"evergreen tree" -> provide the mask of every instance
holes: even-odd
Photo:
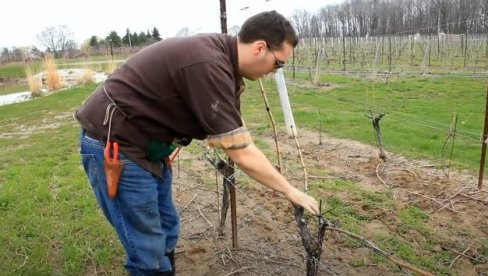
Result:
[[[125,45],[130,46],[132,46],[131,34],[130,33],[129,28],[126,29],[126,33],[125,35],[122,39],[122,43]]]
[[[146,38],[148,38],[146,34],[144,32],[140,32],[139,37],[139,43],[140,45],[144,45],[147,41],[148,39]]]
[[[109,42],[111,41],[113,47],[121,47],[122,43],[120,36],[118,35],[116,31],[111,31],[108,37],[107,36],[107,41]]]
[[[89,46],[91,47],[95,47],[99,46],[98,38],[94,35],[90,38],[89,42]]]
[[[140,45],[138,34],[135,32],[134,32],[131,37],[132,46],[133,45],[138,45],[136,46]]]
[[[161,39],[160,34],[157,28],[155,26],[152,31],[152,35],[151,35],[154,40],[158,41],[162,40],[162,37]]]

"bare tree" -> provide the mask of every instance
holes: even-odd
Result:
[[[363,36],[367,35],[380,36],[391,34],[409,34],[420,33],[425,34],[439,32],[465,34],[469,24],[470,31],[479,34],[486,34],[488,30],[488,0],[344,0],[343,4],[322,7],[315,14],[301,10],[295,12],[291,19],[301,37],[320,36],[337,37],[343,34],[351,36]]]
[[[177,32],[175,36],[180,37],[184,37],[192,35],[194,32],[187,27],[184,27],[182,28],[178,31]]]
[[[10,59],[10,53],[8,48],[4,47],[2,50],[1,55],[0,53],[1,61],[2,64],[8,62]]]
[[[303,37],[310,37],[311,35],[310,31],[311,27],[311,18],[312,16],[308,11],[304,10],[296,10],[293,15],[291,19],[293,23],[295,28],[300,36]]]
[[[228,34],[233,35],[238,35],[238,34],[240,30],[240,26],[238,25],[234,25],[230,27],[228,31]]]
[[[48,50],[52,51],[55,57],[58,58],[66,51],[72,47],[75,44],[72,38],[73,36],[73,32],[68,26],[64,25],[59,25],[55,27],[49,27],[36,36],[39,40]]]

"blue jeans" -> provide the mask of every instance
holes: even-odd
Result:
[[[81,156],[84,168],[96,197],[97,201],[105,216],[115,229],[127,255],[125,267],[131,275],[154,275],[160,272],[171,271],[172,267],[167,254],[175,249],[179,233],[179,216],[172,199],[172,173],[170,167],[161,163],[163,179],[142,168],[128,159],[121,153],[118,158],[124,165],[119,184],[117,195],[114,199],[110,199],[107,192],[106,176],[104,170],[104,143],[87,136],[83,130],[81,136]]]

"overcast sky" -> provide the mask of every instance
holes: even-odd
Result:
[[[152,31],[153,27],[157,28],[163,38],[173,36],[180,30],[186,27],[195,32],[220,32],[220,0],[138,0],[134,1],[112,0],[86,0],[80,1],[58,0],[2,0],[0,7],[0,49],[4,47],[10,48],[34,45],[43,48],[36,36],[47,28],[62,25],[68,26],[73,32],[75,41],[80,44],[94,35],[104,38],[112,31],[116,31],[121,37],[125,35],[126,29],[129,28],[131,32]],[[234,25],[241,25],[246,18],[261,11],[270,10],[275,10],[288,17],[292,15],[294,11],[304,9],[314,13],[322,7],[343,2],[343,0],[226,0],[228,18],[227,22],[228,28]]]

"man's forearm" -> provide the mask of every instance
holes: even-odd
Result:
[[[270,188],[275,191],[285,194],[290,192],[293,188],[288,182],[274,167],[265,156],[255,145],[252,144],[243,149],[231,150],[225,151],[229,158],[242,169],[245,173],[258,182]]]

